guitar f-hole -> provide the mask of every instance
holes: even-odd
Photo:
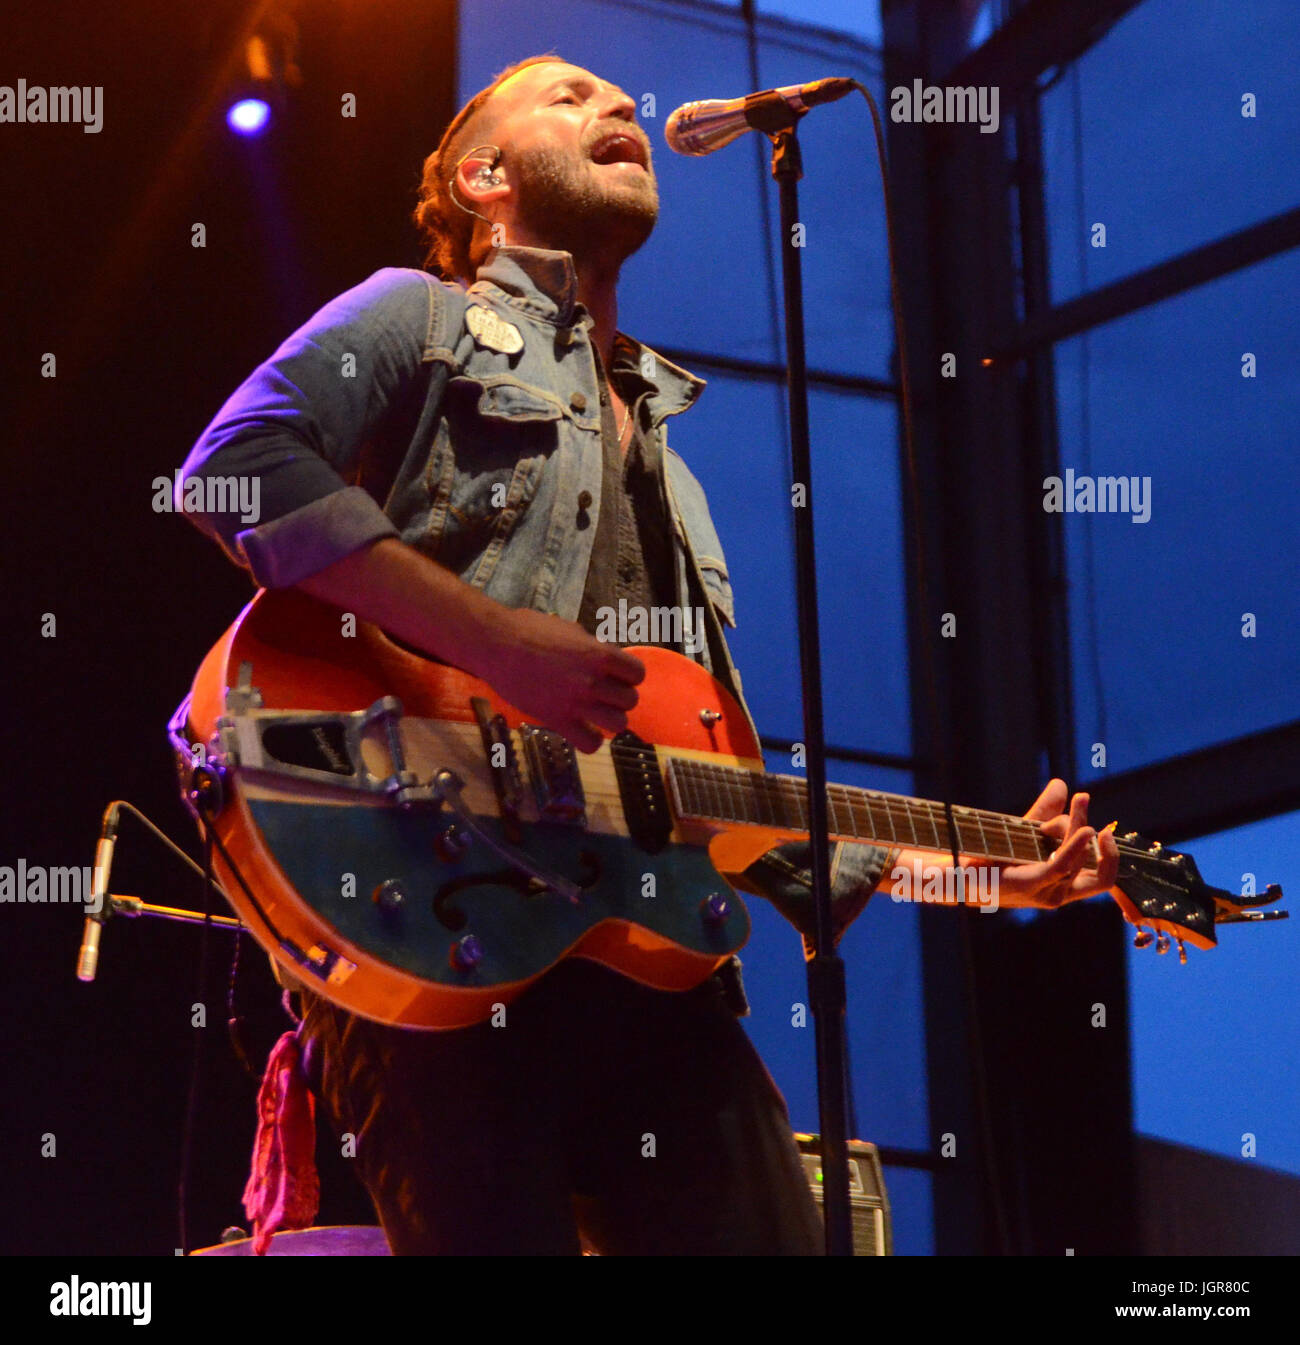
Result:
[[[515,869],[505,869],[464,875],[449,879],[440,885],[433,899],[432,907],[435,918],[450,932],[458,932],[466,926],[468,917],[462,907],[452,900],[459,893],[481,886],[495,886],[512,888],[525,897],[537,897],[553,890],[542,879]],[[583,849],[579,855],[581,871],[573,880],[580,890],[590,890],[599,883],[602,872],[600,857],[590,849]]]

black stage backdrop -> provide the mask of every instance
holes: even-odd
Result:
[[[253,592],[250,581],[180,517],[153,511],[153,478],[170,475],[236,383],[321,303],[383,265],[420,263],[409,215],[422,162],[454,109],[455,4],[312,0],[298,4],[300,84],[278,135],[245,142],[225,128],[228,64],[269,6],[216,0],[193,6],[149,0],[113,6],[52,0],[6,22],[2,84],[102,87],[102,129],[91,135],[77,125],[0,124],[3,263],[1,333],[7,471],[4,770],[0,865],[90,865],[102,809],[113,797],[131,800],[197,856],[197,835],[175,792],[164,728],[203,654]],[[176,1246],[176,1185],[193,1038],[191,1006],[201,997],[208,1011],[189,1223],[196,1246],[216,1241],[224,1225],[244,1222],[239,1203],[253,1137],[255,1087],[227,1046],[225,999],[231,937],[213,932],[207,986],[196,995],[199,931],[151,920],[117,920],[106,929],[98,982],[83,986],[74,977],[82,914],[76,905],[0,906],[4,1058],[1,1252],[170,1254]],[[201,906],[200,884],[129,818],[118,846],[112,890],[176,905]],[[258,1065],[287,1025],[264,955],[247,943],[240,992]],[[323,1222],[374,1222],[360,1187],[329,1144],[322,1144]],[[355,94],[356,116],[344,117],[344,95]]]

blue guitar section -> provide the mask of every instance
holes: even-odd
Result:
[[[531,978],[558,960],[583,934],[607,918],[633,921],[689,950],[722,957],[744,946],[751,928],[747,911],[719,874],[702,846],[673,846],[651,855],[625,837],[590,834],[574,827],[544,823],[524,826],[521,847],[541,866],[576,882],[592,881],[577,905],[550,891],[528,891],[529,883],[476,837],[459,860],[445,862],[434,844],[452,819],[429,812],[249,800],[252,817],[288,879],[304,901],[347,940],[393,967],[447,986],[490,986]],[[477,937],[484,955],[468,970],[453,965],[452,947],[467,934]],[[376,902],[373,893],[390,879],[400,883],[405,896],[397,906]],[[726,915],[707,920],[704,903],[713,893],[726,898]],[[501,840],[500,823],[494,818],[478,818],[478,823]],[[343,895],[346,874],[354,874],[353,897]]]

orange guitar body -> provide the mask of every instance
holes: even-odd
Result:
[[[483,826],[501,830],[501,816],[473,702],[477,697],[504,722],[517,756],[528,720],[475,677],[407,651],[375,628],[295,590],[260,591],[205,658],[193,683],[183,737],[217,760],[228,758],[213,826],[229,858],[214,853],[214,866],[236,912],[281,969],[338,1004],[377,1021],[419,1027],[456,1027],[486,1019],[564,956],[586,956],[660,990],[685,990],[705,980],[748,936],[748,916],[715,861],[736,873],[779,839],[751,830],[737,839],[674,825],[668,845],[650,855],[627,834],[612,745],[575,759],[586,803],[586,829],[549,819],[529,795],[520,824],[528,847],[552,869],[589,882],[576,903],[533,883],[531,892],[492,881],[505,867],[486,846],[472,841],[464,855],[439,842],[453,817],[428,804],[404,810],[380,792],[360,793],[312,766],[313,740],[343,781],[341,735],[327,725],[330,715],[355,715],[389,696],[399,699],[403,765],[424,781],[448,766],[465,782],[463,797]],[[636,648],[648,671],[628,728],[647,744],[762,770],[761,749],[736,701],[707,671],[682,656],[659,648]],[[278,732],[300,736],[286,756],[308,763],[310,777],[289,778],[250,762],[248,722],[278,712],[312,712],[328,727],[267,730],[263,746]],[[370,726],[362,747],[377,780],[394,768],[384,726]],[[242,731],[234,731],[228,694],[241,687],[255,699]],[[492,952],[471,965],[458,956],[469,933]],[[710,918],[700,917],[700,902],[712,899]],[[443,901],[439,885],[457,892]]]

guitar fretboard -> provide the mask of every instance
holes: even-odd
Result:
[[[666,775],[677,815],[686,818],[809,833],[806,781],[795,777],[764,773],[683,757],[669,759]],[[949,827],[944,804],[831,783],[827,788],[828,831],[832,839],[946,852],[950,850]],[[1058,843],[1026,819],[973,808],[952,807],[958,851],[1002,864],[1036,862],[1051,855]]]

